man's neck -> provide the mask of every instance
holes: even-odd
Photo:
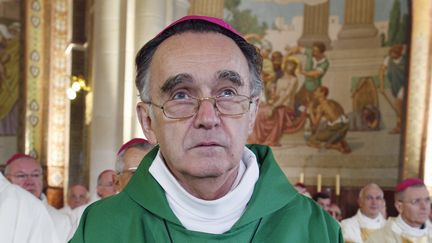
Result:
[[[422,229],[424,228],[424,224],[419,224],[406,219],[402,214],[401,216],[402,220],[408,225],[413,228]]]
[[[203,178],[189,177],[184,177],[184,180],[177,179],[180,185],[187,191],[194,196],[201,199],[206,200],[215,200],[220,198],[227,194],[231,189],[233,184],[236,179],[238,172],[238,167],[234,168],[224,176],[216,177]]]
[[[379,213],[375,215],[371,214],[368,214],[364,213],[360,208],[360,211],[362,215],[371,219],[376,219],[379,215]]]

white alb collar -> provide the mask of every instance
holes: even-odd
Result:
[[[259,176],[259,170],[256,157],[249,149],[245,147],[239,167],[239,172],[230,192],[221,198],[214,200],[203,200],[195,197],[186,191],[178,182],[166,166],[159,151],[152,164],[149,169],[150,174],[154,177],[164,190],[169,204],[174,213],[186,229],[202,232],[218,234],[228,231],[242,215],[252,195],[255,184]]]
[[[412,227],[405,222],[402,218],[400,214],[399,216],[395,218],[394,223],[392,229],[395,233],[406,235],[410,237],[420,237],[424,236],[428,233],[427,228],[427,227],[422,228],[424,229],[416,228]]]
[[[380,214],[375,218],[371,218],[363,214],[359,209],[356,216],[360,225],[361,228],[373,229],[377,229],[382,227],[385,223],[386,221],[382,215]]]

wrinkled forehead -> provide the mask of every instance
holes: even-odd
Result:
[[[404,198],[409,199],[421,198],[428,197],[429,195],[429,193],[425,186],[413,186],[405,189],[403,193]]]
[[[8,165],[8,170],[12,172],[19,171],[24,171],[24,172],[36,170],[41,170],[41,166],[39,164],[35,159],[29,158],[20,158],[15,160]]]
[[[71,192],[74,194],[78,194],[87,193],[87,189],[84,186],[80,185],[76,185],[71,188]]]
[[[192,32],[185,32],[170,37],[160,44],[153,57],[150,67],[150,81],[154,86],[157,82],[158,86],[169,78],[184,73],[191,75],[194,79],[207,79],[210,77],[216,77],[217,71],[228,70],[237,71],[244,80],[249,80],[249,70],[247,61],[243,53],[234,41],[228,37],[222,34],[213,32],[198,33]]]

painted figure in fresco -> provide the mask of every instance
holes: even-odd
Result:
[[[354,86],[354,90],[352,94],[352,103],[353,111],[348,115],[350,120],[350,130],[357,131],[376,131],[380,129],[381,119],[381,114],[378,108],[378,94],[377,89],[373,80],[371,77],[364,77],[359,79],[358,83]]]
[[[325,55],[326,47],[323,42],[314,42],[311,48],[300,47],[296,47],[289,49],[287,55],[292,55],[300,53],[306,55],[306,60],[304,68],[300,65],[300,72],[305,78],[302,88],[299,91],[297,95],[300,104],[307,105],[311,101],[313,97],[313,93],[317,88],[321,86],[323,77],[327,71],[330,65],[329,61]]]
[[[313,103],[309,103],[308,112],[310,120],[314,129],[313,133],[307,142],[307,145],[312,147],[321,148],[321,143],[324,143],[324,147],[327,149],[335,149],[343,153],[350,153],[351,149],[345,139],[347,133],[349,128],[349,121],[341,105],[335,101],[327,98],[329,91],[327,87],[321,86],[314,91],[314,97],[318,104],[316,109],[312,109]],[[321,121],[322,117],[326,119],[326,123],[322,125]]]
[[[15,22],[7,26],[0,24],[0,105],[0,135],[12,135],[16,134],[18,120],[18,107],[17,103],[19,92],[18,93],[19,73],[19,60],[20,40],[19,36],[20,30],[20,23]]]
[[[264,87],[270,87],[272,82],[275,78],[275,74],[272,62],[270,58],[271,48],[270,46],[265,46],[265,45],[260,48],[260,53],[263,59],[263,67],[261,76],[264,83]],[[268,99],[267,95],[269,95],[265,92],[264,93],[264,100]],[[264,88],[265,91],[268,89]]]
[[[296,93],[298,86],[298,80],[295,72],[299,63],[292,59],[285,59],[282,66],[283,76],[275,83],[275,88],[271,89],[267,103],[261,103],[258,113],[253,132],[247,141],[250,143],[263,144],[271,146],[280,146],[280,140],[284,133],[291,133],[299,130],[302,126],[305,119],[305,112],[303,116],[297,117],[294,110],[295,93]]]
[[[404,46],[400,44],[396,44],[391,47],[389,51],[389,55],[385,58],[384,62],[381,66],[379,74],[380,79],[381,83],[380,88],[381,93],[385,96],[386,100],[388,100],[395,111],[397,116],[397,123],[395,127],[391,130],[391,133],[400,133],[401,125],[401,121],[402,107],[404,95],[404,86],[406,82],[406,67],[407,63],[406,56],[404,53]],[[387,78],[390,84],[390,88],[393,96],[395,100],[392,103],[385,92],[385,87],[384,83],[386,78]]]

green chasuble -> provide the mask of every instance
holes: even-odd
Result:
[[[282,242],[305,243],[309,242],[324,243],[334,243],[343,242],[341,231],[338,223],[318,205],[310,199],[298,193],[288,181],[286,177],[277,164],[269,147],[258,145],[247,145],[257,156],[260,173],[251,198],[244,213],[231,229],[222,234],[215,234],[205,233],[188,230],[183,226],[170,208],[163,189],[149,172],[149,168],[158,151],[158,146],[146,155],[129,183],[122,192],[114,196],[95,202],[86,209],[83,215],[79,227],[70,243],[77,243],[81,242],[92,243],[177,242],[183,243],[204,242]]]

